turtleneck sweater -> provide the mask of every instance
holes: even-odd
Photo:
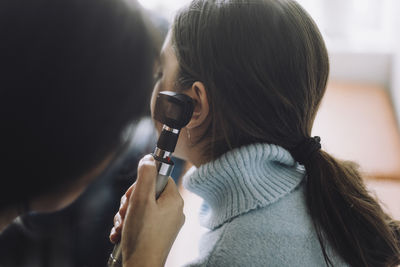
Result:
[[[304,167],[295,161],[287,150],[275,145],[265,144],[253,144],[232,150],[213,161],[196,168],[192,168],[183,179],[183,184],[185,188],[201,197],[203,201],[199,214],[200,224],[208,230],[200,242],[199,258],[186,266],[326,266],[321,247],[305,202],[305,186],[306,173]],[[327,252],[334,266],[346,266],[340,258],[327,244]]]

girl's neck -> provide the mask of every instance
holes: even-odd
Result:
[[[193,149],[193,150],[187,160],[193,165],[197,168],[206,163],[210,161],[211,161],[211,159],[204,156],[203,155],[203,151],[205,150],[201,149],[197,148],[198,149]]]

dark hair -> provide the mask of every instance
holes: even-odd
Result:
[[[152,85],[153,49],[141,12],[136,5],[128,5],[121,0],[18,0],[5,0],[0,2],[0,110],[1,134],[0,147],[2,152],[0,196],[0,209],[20,202],[23,197],[27,200],[53,190],[62,189],[64,185],[72,182],[96,166],[108,156],[118,149],[123,141],[121,136],[127,125],[143,114]]]
[[[311,18],[295,1],[289,0],[196,0],[177,14],[172,28],[173,34],[172,43],[177,56],[180,68],[177,80],[180,89],[190,88],[194,81],[202,81],[206,88],[210,105],[211,123],[203,138],[210,138],[210,145],[204,155],[212,160],[231,149],[256,142],[275,144],[293,152],[298,145],[310,137],[313,123],[322,98],[325,92],[329,71],[329,63],[327,51],[319,30]],[[357,170],[350,164],[336,160],[324,151],[315,154],[305,166],[307,174],[306,196],[308,208],[315,226],[327,265],[332,265],[325,249],[327,239],[340,256],[352,266],[392,266],[400,263],[400,251],[398,238],[399,226],[388,216],[368,193]]]

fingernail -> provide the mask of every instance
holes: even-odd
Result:
[[[150,154],[148,154],[144,156],[143,159],[144,160],[154,160],[153,156]]]
[[[120,222],[118,218],[115,223],[115,228],[116,228],[120,226]]]

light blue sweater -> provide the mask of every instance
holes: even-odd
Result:
[[[214,161],[201,166],[189,175],[184,177],[184,186],[204,199],[200,214],[200,224],[209,229],[200,242],[200,257],[186,266],[308,266],[326,266],[318,239],[308,212],[305,200],[305,171],[302,165],[295,162],[289,152],[279,146],[264,144],[254,144],[230,151]],[[347,266],[333,250],[327,245],[328,254],[335,266]]]

